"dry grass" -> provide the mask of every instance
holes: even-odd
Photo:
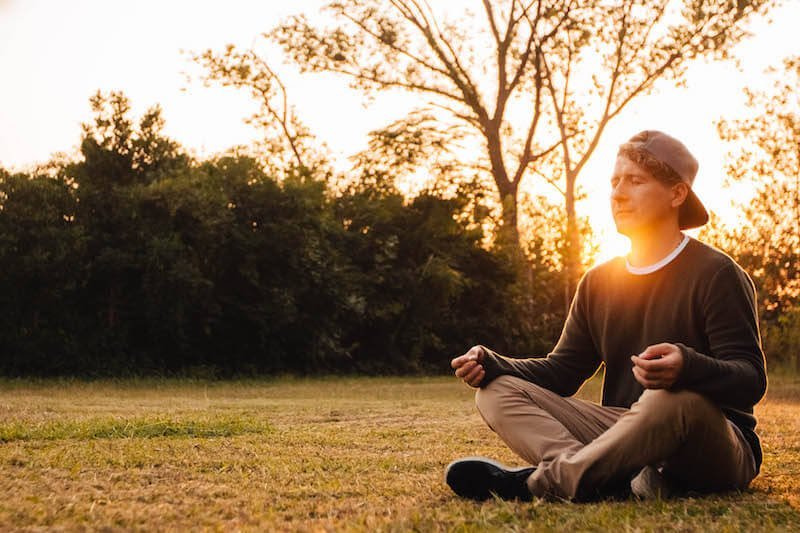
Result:
[[[519,462],[483,423],[475,410],[471,390],[452,378],[359,378],[207,383],[182,381],[66,382],[0,381],[0,507],[0,529],[49,529],[370,530],[602,530],[705,529],[729,531],[800,529],[800,412],[800,380],[786,376],[772,379],[769,398],[757,407],[766,455],[762,473],[748,493],[651,503],[609,502],[586,505],[490,501],[480,505],[454,498],[442,481],[443,467],[455,457],[477,454],[492,456],[509,463]],[[584,397],[597,398],[599,384],[594,380],[581,392]]]

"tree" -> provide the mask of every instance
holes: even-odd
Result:
[[[223,86],[249,90],[252,96],[259,104],[259,110],[251,116],[246,118],[245,122],[259,127],[265,135],[262,144],[263,163],[271,174],[279,176],[312,171],[325,173],[330,172],[324,152],[316,144],[316,139],[299,118],[290,102],[287,89],[280,77],[270,65],[253,50],[238,51],[234,45],[227,45],[224,51],[218,53],[210,49],[192,55],[192,59],[204,68],[202,79],[205,85],[219,83]]]
[[[96,313],[96,322],[91,334],[98,347],[105,347],[111,355],[132,350],[128,338],[139,338],[131,329],[141,326],[139,318],[142,271],[141,261],[147,241],[147,231],[142,228],[137,197],[141,188],[188,169],[190,161],[177,143],[163,135],[164,123],[159,106],[152,106],[135,125],[130,117],[130,100],[121,92],[112,92],[107,95],[98,92],[89,99],[94,115],[90,123],[84,124],[79,160],[66,165],[63,171],[67,179],[76,184],[79,199],[74,220],[86,234],[86,260],[83,264],[85,289],[82,305],[86,314]]]
[[[741,205],[743,222],[732,229],[735,237],[730,244],[736,244],[740,254],[762,284],[765,311],[778,313],[797,304],[800,293],[800,97],[796,91],[800,80],[800,55],[785,59],[782,69],[771,68],[765,73],[773,79],[772,90],[746,89],[747,105],[754,111],[753,116],[741,119],[721,120],[717,124],[720,137],[731,145],[726,166],[729,183],[751,183],[754,195]]]
[[[85,127],[79,157],[58,156],[32,174],[12,175],[0,167],[0,332],[5,356],[0,362],[0,372],[10,375],[53,374],[113,375],[179,373],[204,376],[276,373],[447,371],[449,359],[466,345],[490,338],[507,353],[519,345],[538,351],[550,346],[561,325],[552,312],[558,274],[545,261],[531,262],[536,271],[534,291],[519,291],[517,270],[507,254],[484,246],[485,211],[471,184],[461,182],[453,192],[438,186],[407,199],[393,185],[400,166],[382,156],[358,168],[364,175],[332,194],[330,181],[299,165],[291,165],[279,176],[271,175],[262,159],[243,155],[241,148],[203,161],[190,160],[177,144],[164,136],[158,107],[134,123],[128,99],[119,92],[92,98],[94,117]],[[529,312],[527,301],[534,300],[537,312]]]
[[[719,136],[731,146],[727,156],[727,185],[750,184],[751,193],[737,203],[741,215],[735,224],[725,225],[715,219],[703,235],[735,257],[753,277],[759,297],[759,310],[764,324],[765,342],[773,347],[790,338],[794,338],[793,345],[774,351],[776,358],[789,357],[800,349],[796,333],[800,320],[800,98],[796,89],[800,84],[800,55],[784,59],[782,68],[770,67],[765,74],[772,83],[771,89],[744,89],[751,116],[734,119],[722,119],[717,122]]]
[[[289,371],[307,373],[330,371],[343,367],[347,349],[340,340],[342,328],[352,316],[347,294],[346,265],[349,251],[342,243],[342,225],[333,216],[324,182],[310,177],[307,172],[292,174],[279,179],[269,175],[258,161],[250,157],[224,156],[200,165],[208,180],[223,191],[227,203],[219,207],[226,212],[224,232],[210,262],[213,268],[214,300],[217,310],[210,325],[208,342],[213,348],[207,361],[218,367],[268,372]]]
[[[463,351],[464,347],[491,339],[498,348],[515,353],[522,346],[536,352],[550,347],[561,326],[548,312],[555,273],[543,269],[536,278],[538,290],[518,295],[517,270],[507,254],[483,248],[483,227],[460,217],[470,200],[468,196],[457,194],[444,199],[436,190],[423,190],[410,200],[384,186],[385,181],[365,179],[355,184],[334,200],[334,208],[346,231],[344,247],[347,251],[350,265],[348,300],[352,302],[352,318],[346,322],[344,339],[350,340],[353,367],[363,371],[445,371],[452,356]],[[526,304],[531,297],[537,305],[537,312],[529,313]]]
[[[85,239],[82,229],[74,222],[77,205],[75,190],[62,174],[53,177],[37,172],[31,174],[8,174],[0,168],[0,269],[4,273],[0,282],[0,330],[3,341],[3,358],[0,369],[23,369],[28,372],[56,370],[69,371],[69,358],[75,345],[74,325],[76,296],[80,285],[80,265]]]
[[[680,11],[670,10],[670,1],[642,2],[638,0],[624,0],[612,3],[594,2],[572,12],[570,20],[544,47],[541,53],[541,75],[551,107],[555,128],[560,144],[560,162],[552,165],[554,172],[548,181],[553,181],[552,176],[562,176],[556,186],[563,196],[566,218],[565,265],[569,299],[581,274],[583,245],[576,212],[577,186],[580,173],[596,149],[607,126],[634,99],[651,92],[659,80],[674,80],[681,84],[687,67],[692,60],[703,57],[718,59],[727,58],[732,47],[746,35],[745,26],[755,16],[768,10],[776,2],[768,1],[691,0],[683,2]]]
[[[428,126],[441,132],[458,123],[468,129],[483,148],[472,167],[491,175],[502,210],[504,241],[518,246],[518,197],[522,180],[532,170],[557,189],[564,199],[567,231],[564,264],[570,280],[569,297],[580,270],[582,246],[575,207],[578,176],[599,142],[608,123],[635,98],[650,91],[659,78],[680,78],[690,60],[703,56],[723,57],[744,34],[744,24],[758,13],[765,11],[774,1],[691,0],[679,12],[669,11],[669,1],[578,2],[573,0],[482,1],[482,16],[472,15],[455,20],[434,10],[425,0],[339,0],[326,5],[334,21],[329,25],[312,24],[306,16],[295,16],[269,33],[304,71],[337,73],[350,79],[353,86],[368,93],[398,89],[430,97],[429,109],[438,110],[439,123]],[[407,119],[412,124],[416,110]]]
[[[394,130],[418,128],[421,137],[439,140],[419,163],[441,159],[442,153],[459,152],[457,142],[464,133],[451,127],[461,124],[472,136],[472,146],[479,147],[480,156],[471,158],[463,151],[455,157],[468,163],[465,168],[491,175],[502,211],[501,242],[517,248],[519,244],[517,199],[520,184],[529,166],[555,149],[559,145],[541,146],[536,142],[536,133],[542,118],[542,88],[540,70],[542,48],[569,20],[573,6],[566,0],[551,0],[532,3],[526,6],[515,0],[500,10],[489,1],[482,2],[487,29],[477,27],[475,15],[457,22],[444,19],[426,3],[413,0],[332,1],[325,9],[334,19],[329,27],[316,27],[304,16],[296,16],[271,31],[268,35],[281,44],[303,71],[336,73],[349,77],[353,86],[370,94],[376,91],[398,89],[426,96],[431,102],[396,123]],[[420,137],[396,136],[395,151],[402,153],[404,140],[417,141]],[[520,119],[512,122],[507,119],[512,108]],[[461,168],[449,175],[464,176]],[[420,115],[430,120],[420,122]]]

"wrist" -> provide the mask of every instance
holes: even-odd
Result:
[[[672,387],[683,387],[687,384],[690,373],[689,370],[692,364],[692,358],[690,353],[691,349],[682,343],[674,343],[678,350],[681,360],[676,379]]]

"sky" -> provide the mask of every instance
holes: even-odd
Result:
[[[243,47],[251,46],[262,33],[287,16],[298,12],[316,13],[324,0],[261,1],[149,0],[126,2],[115,0],[0,0],[0,167],[21,170],[48,159],[54,152],[75,152],[79,142],[80,124],[92,118],[88,98],[97,91],[123,90],[131,100],[135,117],[154,104],[162,105],[167,134],[201,157],[258,139],[259,133],[242,122],[257,107],[247,94],[220,87],[205,88],[197,79],[198,70],[186,53],[221,48],[230,43]],[[685,88],[662,82],[654,94],[635,100],[607,129],[602,141],[580,178],[590,197],[584,209],[601,241],[600,260],[626,252],[628,242],[614,232],[608,201],[608,179],[618,144],[642,129],[660,129],[681,139],[701,162],[694,189],[709,209],[727,218],[735,214],[729,204],[735,192],[721,190],[726,147],[718,138],[714,122],[721,117],[734,118],[746,115],[742,87],[762,84],[764,69],[797,51],[797,23],[800,19],[800,0],[789,0],[771,15],[772,22],[761,21],[750,28],[755,35],[738,46],[735,53],[741,60],[742,72],[729,63],[697,63],[688,70]],[[340,160],[366,147],[366,133],[404,115],[414,101],[398,93],[379,96],[366,108],[360,94],[348,88],[346,82],[331,76],[302,76],[291,68],[281,68],[282,76],[302,119]]]

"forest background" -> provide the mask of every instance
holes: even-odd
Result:
[[[200,157],[166,134],[163,112],[157,104],[135,117],[124,91],[99,91],[90,97],[91,115],[82,126],[79,149],[23,169],[0,166],[0,373],[7,376],[91,376],[186,375],[204,377],[345,373],[393,374],[449,372],[449,360],[477,342],[516,356],[545,355],[557,339],[578,278],[597,261],[604,242],[584,211],[605,204],[587,202],[585,169],[608,129],[634,101],[654,92],[658,83],[681,85],[693,61],[730,61],[751,25],[781,5],[776,1],[582,2],[563,0],[476,2],[474,12],[454,12],[416,0],[331,1],[323,12],[285,18],[250,46],[188,51],[187,58],[197,69],[193,82],[245,91],[258,105],[248,122],[262,134],[258,141]],[[737,192],[730,213],[715,214],[697,236],[731,255],[749,272],[757,287],[762,334],[769,366],[797,371],[800,357],[800,98],[800,56],[775,57],[761,81],[745,91],[747,105],[715,120],[718,136],[728,144],[726,187]],[[318,74],[345,78],[367,103],[384,92],[400,92],[420,99],[409,112],[369,134],[366,148],[342,163],[301,119],[302,109],[274,65],[259,50],[261,40],[281,49],[282,57],[314,83]]]

